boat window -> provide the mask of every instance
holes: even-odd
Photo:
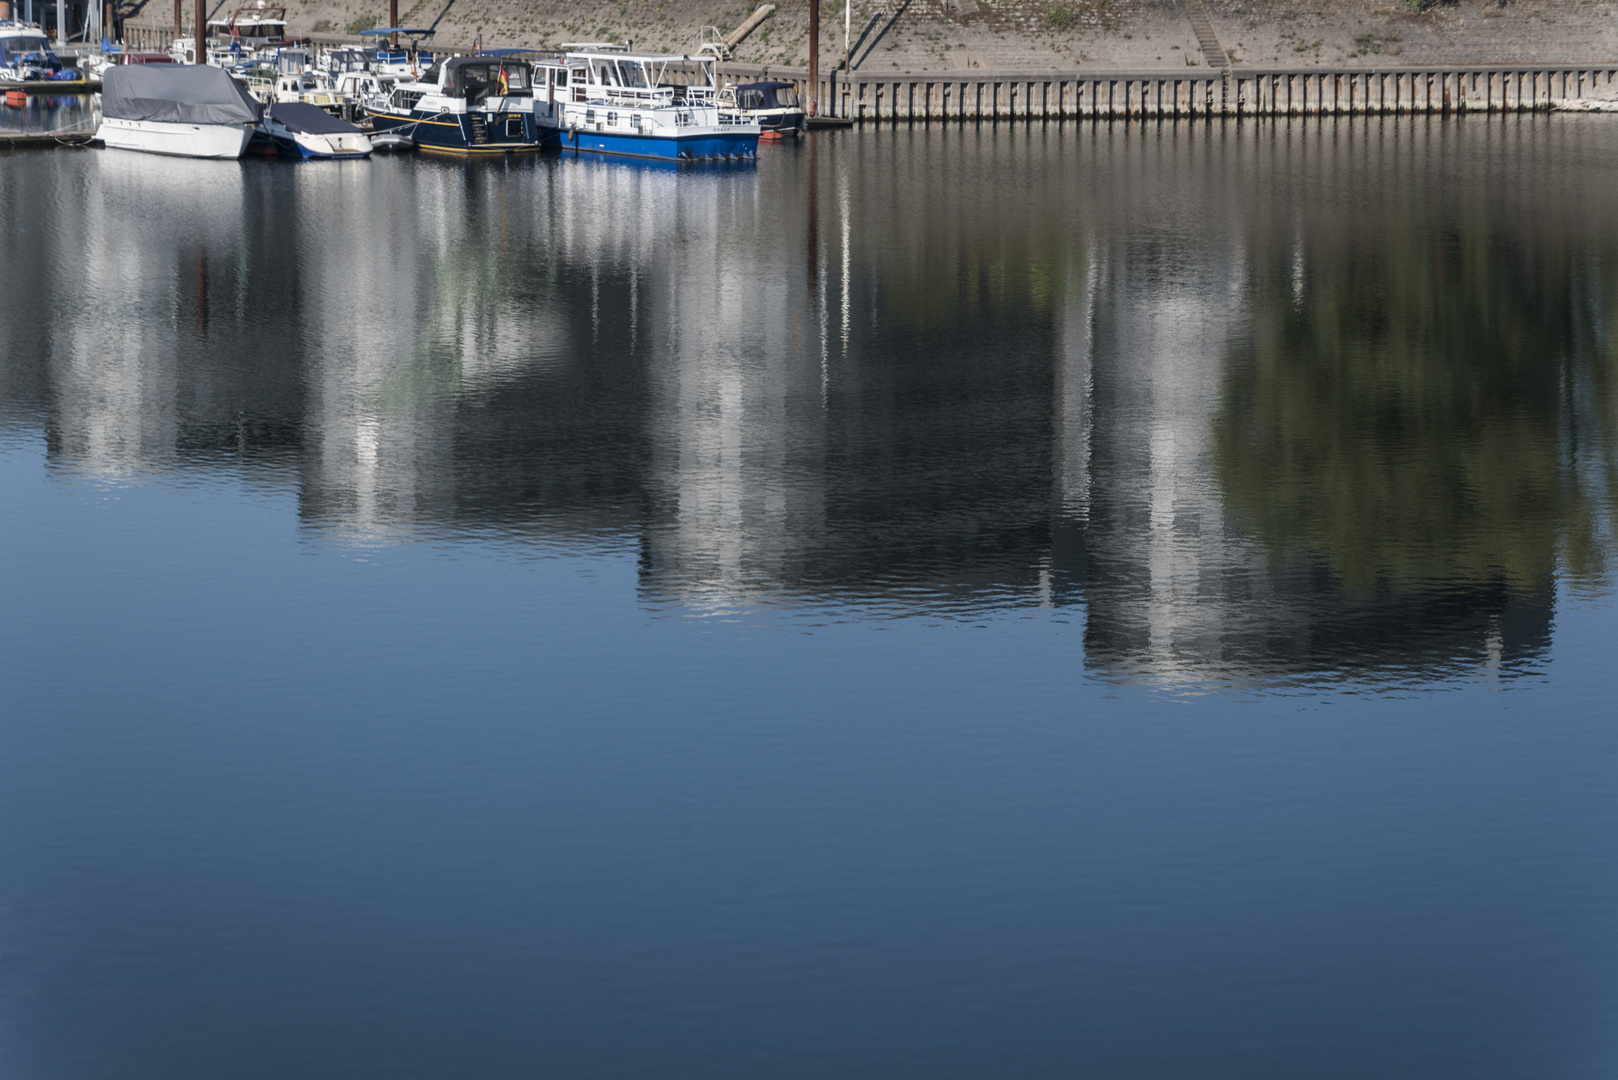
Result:
[[[778,87],[775,91],[776,102],[779,107],[788,108],[794,108],[798,105],[796,90],[790,87]]]
[[[0,38],[0,56],[8,60],[30,54],[43,54],[48,53],[48,44],[44,36],[38,37],[22,37]]]
[[[523,91],[530,88],[527,66],[521,65],[511,65],[502,68],[506,90],[511,91]]]
[[[639,64],[622,62],[617,65],[620,71],[621,85],[628,87],[644,88],[646,84],[644,72]]]
[[[737,96],[737,103],[740,108],[750,110],[765,108],[764,95],[762,91],[750,89],[738,91]]]
[[[458,75],[468,93],[489,89],[496,80],[498,73],[498,67],[486,64],[464,65],[458,69]]]

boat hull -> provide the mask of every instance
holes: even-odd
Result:
[[[361,159],[368,157],[372,151],[370,139],[362,134],[346,135],[326,135],[306,133],[271,132],[271,138],[278,154],[283,157],[305,160],[328,160]]]
[[[403,115],[381,111],[367,107],[366,113],[377,133],[393,131],[411,138],[417,149],[433,152],[472,155],[534,152],[547,145],[558,144],[554,130],[539,126],[530,112],[502,112],[490,114],[484,120],[484,141],[476,142],[469,114],[445,114]]]
[[[242,157],[254,130],[248,125],[204,125],[104,118],[99,126],[96,137],[107,147],[173,156],[219,159],[233,159]]]
[[[597,131],[585,128],[571,128],[562,133],[562,147],[579,151],[676,161],[703,160],[735,160],[755,157],[759,135],[756,131],[736,132],[720,130],[665,136]]]

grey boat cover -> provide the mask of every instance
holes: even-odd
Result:
[[[261,116],[263,106],[221,68],[204,65],[153,64],[149,65],[119,65],[108,69],[103,76],[102,113],[104,117],[123,120],[202,124],[256,124]]]
[[[272,104],[268,109],[269,115],[293,132],[327,135],[360,134],[360,128],[332,115],[313,104],[290,102]]]

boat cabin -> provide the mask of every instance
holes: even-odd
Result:
[[[285,74],[295,74],[304,72],[311,69],[310,55],[308,49],[298,48],[280,48],[275,51],[275,62],[278,72]]]
[[[795,84],[779,81],[765,81],[735,86],[732,90],[733,105],[739,110],[748,112],[782,109],[800,109]]]
[[[546,67],[561,68],[561,76],[549,73],[548,80],[556,86],[566,86],[566,93],[557,96],[577,102],[597,102],[623,107],[655,108],[676,105],[711,105],[714,101],[717,86],[715,61],[713,57],[590,51],[567,53],[561,61]]]
[[[380,74],[399,76],[411,76],[434,66],[435,58],[433,52],[421,48],[422,43],[437,32],[430,28],[384,27],[361,31],[360,36],[377,42],[371,69]],[[389,43],[399,37],[405,37],[409,42],[402,49]]]
[[[423,82],[436,83],[442,96],[467,100],[468,107],[474,107],[488,97],[527,97],[533,94],[532,66],[526,61],[473,56],[448,58],[424,76]]]
[[[782,81],[761,81],[727,87],[719,94],[719,104],[722,111],[740,120],[758,124],[761,130],[761,138],[770,139],[797,137],[805,126],[805,113],[800,104],[794,84]]]
[[[63,63],[52,50],[46,37],[38,27],[30,24],[6,20],[0,22],[0,76],[9,81],[26,81],[34,79],[51,79],[64,69]]]
[[[322,72],[306,71],[297,73],[282,74],[278,77],[274,95],[276,102],[299,102],[320,108],[335,115],[344,111],[348,103],[338,91],[334,79]]]
[[[255,8],[237,8],[228,19],[214,19],[207,22],[207,36],[232,39],[240,45],[242,51],[249,51],[285,40],[286,34],[285,7],[266,7],[261,3]]]
[[[370,72],[377,55],[370,51],[354,48],[340,48],[326,54],[324,64],[326,70],[335,76],[353,72]]]

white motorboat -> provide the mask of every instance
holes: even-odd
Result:
[[[752,159],[756,154],[761,127],[750,119],[721,108],[717,100],[716,62],[714,57],[638,54],[617,48],[571,51],[558,60],[545,61],[534,66],[533,111],[541,126],[557,130],[564,148],[678,161]]]
[[[805,112],[798,100],[795,84],[783,81],[761,81],[739,85],[728,85],[720,91],[718,98],[721,111],[759,125],[762,139],[797,138],[806,126]]]
[[[43,31],[35,24],[8,19],[0,19],[0,82],[69,81],[81,78],[74,69],[64,64],[52,49]]]
[[[276,102],[265,110],[260,130],[273,144],[279,155],[304,159],[336,159],[369,157],[373,149],[371,140],[356,126],[332,115],[315,105],[296,102]]]
[[[106,147],[172,155],[208,158],[241,158],[261,118],[263,106],[223,70],[206,65],[153,64],[112,67],[103,75],[102,120],[96,136]]]
[[[308,70],[282,74],[278,78],[273,97],[275,102],[299,102],[317,107],[335,115],[342,115],[349,111],[350,102],[338,89],[332,77],[324,72]]]

